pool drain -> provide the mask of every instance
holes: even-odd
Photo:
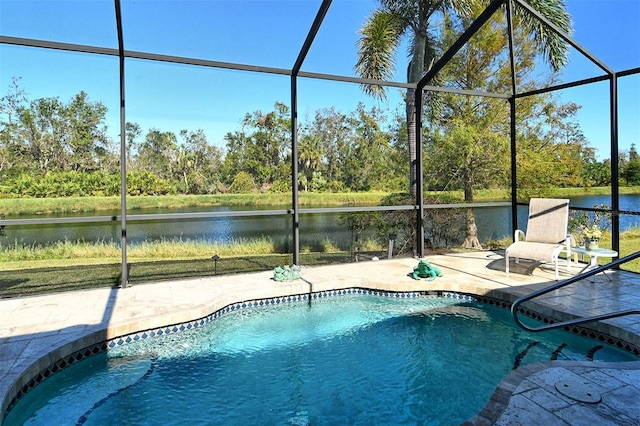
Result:
[[[600,403],[603,397],[591,386],[585,383],[570,381],[562,381],[556,383],[555,386],[556,390],[562,394],[576,401],[587,403]]]

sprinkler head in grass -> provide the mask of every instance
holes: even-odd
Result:
[[[220,256],[216,254],[211,258],[214,260],[214,275],[217,275],[217,262],[220,258]]]

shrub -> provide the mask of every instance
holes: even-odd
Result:
[[[133,172],[127,174],[127,190],[128,194],[133,196],[138,195],[165,195],[170,193],[174,193],[177,191],[170,184],[153,173],[149,172]]]
[[[432,249],[452,247],[460,244],[464,237],[466,222],[465,209],[426,209],[423,221],[425,246]],[[383,246],[388,242],[390,233],[396,234],[394,248],[397,254],[416,251],[415,243],[416,239],[416,210],[401,210],[395,211],[383,212],[377,226],[377,239]],[[410,205],[415,204],[415,199],[404,193],[393,193],[383,198],[380,204],[384,206]],[[457,202],[453,197],[441,194],[437,197],[427,196],[423,199],[425,204],[443,204]]]
[[[248,193],[252,193],[256,191],[256,186],[251,176],[245,171],[240,171],[242,172],[237,173],[232,183],[229,188],[229,193],[237,194]]]

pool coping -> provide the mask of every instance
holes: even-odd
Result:
[[[553,381],[558,381],[562,375],[557,373],[557,369],[564,372],[567,377],[576,378],[584,384],[590,381],[582,378],[587,373],[591,373],[598,370],[614,370],[618,373],[623,375],[627,372],[640,372],[640,361],[618,362],[600,362],[596,364],[588,361],[550,361],[521,366],[505,377],[497,387],[484,407],[479,413],[461,425],[466,426],[477,426],[494,424],[505,416],[514,396],[529,392],[534,388],[551,390],[554,385]],[[549,376],[554,378],[551,383],[540,384],[540,379],[533,378],[550,372]],[[519,424],[527,424],[527,421],[516,421],[507,416],[506,424],[514,425]],[[620,419],[620,424],[624,424],[631,419]],[[543,419],[539,417],[537,424],[544,424]],[[550,381],[548,376],[545,381]]]
[[[1,419],[21,397],[48,377],[70,364],[119,344],[124,344],[136,340],[136,336],[144,332],[164,333],[177,332],[199,326],[216,318],[227,309],[239,309],[244,304],[269,300],[287,299],[331,292],[363,290],[397,294],[437,294],[471,296],[481,302],[507,307],[517,298],[510,286],[500,288],[493,285],[484,286],[478,282],[471,284],[452,283],[442,279],[431,281],[407,279],[407,266],[415,263],[416,259],[405,259],[393,263],[375,262],[388,268],[403,270],[403,274],[381,280],[379,275],[375,278],[367,273],[355,274],[348,277],[340,274],[329,274],[329,280],[320,278],[348,265],[312,268],[305,270],[301,280],[289,282],[273,282],[270,271],[245,275],[250,283],[261,282],[269,285],[245,288],[235,292],[224,291],[211,301],[194,306],[188,313],[167,311],[165,315],[138,316],[124,321],[97,325],[86,329],[80,334],[59,335],[53,346],[45,345],[46,351],[41,347],[33,352],[30,358],[14,366],[12,383],[8,386],[7,380],[2,381],[0,391],[2,396]],[[487,405],[470,424],[484,424],[488,421],[495,421],[514,380],[521,377],[517,370],[499,385]],[[634,351],[638,351],[640,336],[634,333],[635,340],[631,341],[629,331],[612,324],[599,325],[597,330],[584,327],[573,331],[580,334],[589,333],[604,341],[611,338],[618,339],[613,341],[619,347],[632,346]],[[529,310],[543,320],[556,321],[572,314],[542,304]],[[184,286],[189,283],[211,281],[210,277],[196,280],[185,280],[173,282],[173,286]],[[243,278],[238,276],[214,277],[219,281],[226,280],[237,285]],[[162,285],[164,283],[151,283],[135,287],[139,288]],[[632,363],[640,366],[640,361]]]

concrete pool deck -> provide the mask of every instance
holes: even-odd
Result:
[[[440,291],[478,295],[480,300],[508,307],[515,298],[554,282],[551,267],[529,269],[526,264],[513,268],[509,275],[504,273],[504,260],[501,252],[484,251],[469,253],[426,256],[429,261],[442,269],[444,276],[432,281],[410,279],[408,275],[417,263],[417,259],[405,258],[303,268],[300,281],[274,282],[272,271],[238,275],[224,275],[135,285],[127,289],[109,288],[0,300],[0,407],[2,416],[15,398],[36,385],[55,362],[105,342],[145,330],[185,323],[204,317],[237,302],[357,287],[387,291]],[[505,378],[481,412],[466,423],[476,425],[529,425],[533,424],[566,425],[594,424],[603,425],[640,425],[640,362],[610,363],[552,361],[520,367]],[[612,270],[607,277],[598,274],[592,282],[588,279],[541,297],[533,309],[548,318],[559,320],[640,307],[640,275]],[[584,325],[591,328],[574,330],[622,347],[640,348],[640,318],[635,315]],[[557,390],[557,386],[566,385],[602,398],[598,403],[580,402]],[[570,275],[561,263],[561,279]],[[572,273],[577,273],[584,264],[574,265]]]

